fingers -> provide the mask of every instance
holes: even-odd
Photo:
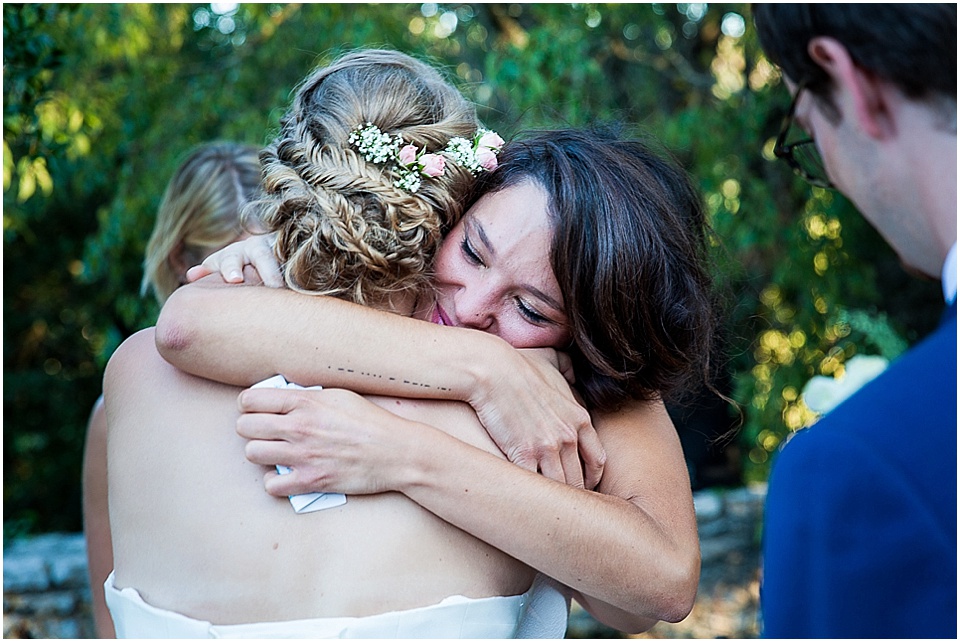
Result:
[[[243,283],[243,267],[245,262],[240,254],[225,253],[219,260],[219,270],[223,279],[228,283]],[[204,265],[213,258],[213,256],[204,261]],[[213,267],[217,267],[215,262]]]
[[[558,369],[570,385],[572,385],[576,383],[572,360],[568,354],[564,352],[557,352],[556,356],[558,364]]]
[[[248,440],[265,440],[289,442],[288,436],[290,432],[289,423],[284,416],[270,413],[259,413],[257,414],[242,414],[237,420],[235,429],[239,436]],[[275,463],[284,463],[277,460]]]
[[[256,413],[287,414],[305,402],[305,396],[323,391],[315,390],[307,391],[291,389],[267,388],[250,388],[241,392],[238,396],[238,406],[241,413]]]
[[[540,472],[546,477],[567,485],[580,489],[584,488],[584,479],[579,457],[575,447],[565,449],[559,453],[552,453],[540,460]]]
[[[273,496],[280,497],[286,497],[298,493],[297,484],[296,472],[294,471],[289,474],[281,475],[273,469],[264,474],[264,486],[267,493]]]
[[[532,472],[537,472],[539,467],[537,459],[528,453],[515,455],[514,457],[507,457],[516,465]]]
[[[263,234],[249,237],[231,244],[215,252],[206,258],[200,266],[195,266],[188,271],[187,278],[191,282],[210,274],[219,273],[226,283],[236,284],[245,282],[244,268],[250,265],[265,285],[276,288],[283,287],[283,280],[278,262],[272,251],[272,236]]]
[[[206,266],[201,264],[202,265],[194,266],[188,269],[186,276],[188,283],[191,283],[211,274],[215,273]]]
[[[583,483],[585,488],[592,490],[598,485],[603,474],[606,460],[606,453],[596,432],[591,425],[579,431],[579,456],[583,464]]]
[[[562,464],[565,483],[576,488],[584,488],[585,481],[580,458],[576,444],[572,446],[564,448],[560,454],[560,461]]]
[[[282,441],[258,439],[254,439],[246,443],[245,450],[245,455],[248,461],[255,464],[266,466],[284,465],[289,466],[298,463],[296,450],[288,442]]]
[[[565,441],[561,446],[544,446],[539,449],[539,454],[526,454],[534,452],[527,450],[523,455],[518,454],[510,458],[513,463],[532,472],[538,472],[549,479],[578,488],[584,488],[584,476],[576,441]]]
[[[566,483],[564,471],[559,455],[556,453],[551,453],[540,459],[539,467],[541,474],[546,477],[562,483]]]
[[[307,431],[304,426],[305,419],[316,418],[316,413],[298,413],[294,414],[294,410],[300,409],[310,404],[308,395],[317,394],[323,391],[310,391],[264,388],[255,388],[242,391],[238,397],[238,404],[241,414],[236,423],[236,431],[242,437],[249,440],[273,440],[287,442],[297,442]],[[254,462],[257,463],[285,463],[281,460],[270,462]]]
[[[254,266],[263,282],[266,286],[276,288],[282,288],[284,284],[279,265],[270,245],[265,242],[254,245],[250,250],[250,263]]]

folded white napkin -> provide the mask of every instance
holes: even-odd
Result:
[[[299,514],[313,512],[346,504],[346,496],[339,493],[329,493],[315,492],[304,494],[288,496],[295,512]],[[252,388],[298,389],[314,390],[321,390],[321,386],[305,387],[289,382],[281,375],[277,375],[253,385]],[[287,474],[292,471],[289,467],[277,464],[276,469],[281,474]]]

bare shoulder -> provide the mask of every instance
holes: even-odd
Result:
[[[674,443],[679,444],[674,424],[661,401],[631,401],[615,411],[593,413],[592,419],[598,433],[606,448],[608,440],[611,446],[625,447],[629,450],[644,446],[667,446]]]
[[[679,439],[674,425],[663,403],[659,401],[643,402],[635,400],[612,412],[594,414],[593,421],[599,437],[607,453],[607,462],[604,474],[598,489],[602,492],[628,498],[637,494],[668,492],[672,495],[677,488],[689,490],[689,478]]]
[[[164,361],[157,351],[155,340],[155,327],[150,327],[139,331],[126,339],[115,351],[110,358],[106,367],[104,379],[105,394],[109,385],[115,385],[136,372],[142,372],[144,368],[158,359]]]

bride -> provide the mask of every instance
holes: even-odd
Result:
[[[535,569],[568,585],[567,591],[603,621],[624,630],[640,631],[659,619],[682,620],[692,605],[700,565],[688,479],[673,428],[660,403],[626,395],[618,411],[593,413],[596,434],[583,428],[575,440],[588,463],[603,463],[589,437],[598,434],[608,456],[597,493],[584,489],[567,457],[540,476],[504,461],[502,437],[491,438],[466,404],[400,398],[412,378],[390,389],[389,374],[348,361],[332,364],[307,336],[329,326],[327,341],[363,332],[364,319],[401,324],[408,349],[431,345],[424,332],[443,332],[443,346],[454,336],[496,347],[497,337],[427,324],[330,299],[262,288],[186,286],[171,300],[159,338],[167,356],[187,370],[243,386],[280,371],[299,383],[332,385],[351,377],[383,378],[388,397],[363,398],[345,391],[245,391],[237,405],[237,388],[194,377],[167,365],[156,353],[152,329],[132,338],[117,353],[107,370],[111,512],[116,570],[107,588],[120,634],[139,635],[163,626],[192,637],[235,635],[511,637],[541,592],[531,585]],[[495,311],[498,333],[517,327],[541,346],[581,346],[580,308],[568,310],[548,254],[555,232],[548,213],[557,198],[533,173],[482,197],[440,246],[441,234],[458,222],[465,191],[457,191],[458,172],[469,188],[468,168],[448,161],[443,176],[423,173],[437,161],[426,157],[460,137],[477,142],[475,116],[464,132],[438,136],[435,124],[403,135],[417,146],[418,159],[392,152],[368,160],[350,139],[360,125],[398,133],[403,129],[380,116],[335,114],[336,127],[297,121],[319,112],[331,82],[305,83],[275,147],[280,227],[277,247],[288,282],[301,289],[293,248],[309,247],[329,257],[353,251],[377,266],[406,264],[395,254],[368,252],[342,235],[371,232],[364,225],[334,222],[327,208],[305,238],[338,238],[329,246],[284,232],[318,197],[367,215],[371,211],[343,190],[355,185],[402,206],[385,210],[406,215],[428,209],[439,225],[396,227],[408,242],[412,231],[426,260],[387,274],[387,281],[415,273],[404,287],[366,291],[349,281],[349,298],[420,318],[438,317],[469,328],[473,320],[438,311],[421,278],[438,250],[436,292],[443,292],[442,270],[458,252],[473,265],[484,254],[492,274],[523,280],[532,298]],[[569,135],[557,144],[518,145],[514,169],[577,152],[619,178],[630,173],[658,214],[649,218],[678,250],[696,255],[696,238],[684,240],[684,226],[702,226],[697,204],[676,174],[628,145]],[[328,454],[335,457],[354,449],[380,473],[336,487],[287,489],[349,492],[346,504],[312,514],[295,515],[287,501],[263,493],[261,464],[294,464],[291,475],[267,474],[272,495],[285,484],[309,484],[310,463],[264,432],[289,430],[272,418],[296,419],[300,435],[315,435],[317,415],[297,411],[323,406],[325,429],[343,439]],[[477,473],[478,489],[496,488],[492,497],[441,489],[440,498],[424,497],[393,473],[436,453],[459,469],[438,482]],[[573,402],[560,374],[541,365],[504,376],[510,383],[525,379],[532,368],[551,398]],[[351,178],[344,183],[322,168],[333,158],[349,159]],[[548,637],[561,637],[567,613],[563,605],[558,616],[547,616]],[[319,134],[337,142],[314,150],[295,141]],[[320,304],[349,324],[349,333],[317,315]],[[526,257],[507,272],[496,270],[496,257]],[[672,345],[675,358],[697,345],[678,335]],[[609,182],[588,192],[589,198],[612,201]],[[420,174],[417,193],[404,180],[410,161]],[[387,83],[370,95],[393,97],[399,85]],[[212,327],[229,339],[196,340]],[[329,281],[304,288],[336,294]],[[658,376],[677,374],[659,363],[650,367]],[[311,367],[340,372],[326,378],[311,374]],[[227,318],[209,315],[210,307],[232,310]],[[315,274],[318,263],[309,259],[300,274]],[[506,247],[504,229],[521,240]],[[417,104],[418,96],[397,101],[404,107]],[[585,471],[590,488],[598,471]],[[529,326],[512,325],[518,313]],[[581,488],[553,481],[567,477]],[[510,166],[508,144],[501,169]],[[363,103],[344,99],[337,108]]]
[[[104,588],[119,637],[299,636],[514,637],[520,613],[529,606],[534,571],[516,559],[452,526],[396,493],[351,497],[345,505],[315,514],[296,514],[289,504],[262,492],[262,468],[244,460],[245,441],[236,434],[238,388],[194,377],[169,366],[156,352],[152,328],[127,340],[109,363],[105,377],[108,436],[109,498],[115,569]],[[406,315],[411,314],[444,229],[457,220],[472,179],[471,170],[449,157],[441,174],[422,164],[444,162],[421,153],[407,179],[422,183],[416,191],[397,185],[350,140],[375,130],[353,130],[359,124],[373,122],[420,149],[440,150],[452,140],[464,140],[473,154],[478,125],[473,107],[426,65],[396,52],[369,51],[348,55],[312,75],[303,84],[275,142],[264,157],[266,194],[256,206],[279,234],[288,277],[302,290],[347,295],[355,300]],[[459,439],[497,457],[503,457],[467,405],[383,398],[377,401],[398,415],[443,427]],[[562,599],[551,626],[562,633],[567,616]]]

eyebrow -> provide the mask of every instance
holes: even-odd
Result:
[[[527,284],[522,284],[522,288],[543,301],[560,313],[566,316],[566,313],[562,304],[546,293],[531,285]],[[475,218],[471,218],[464,221],[468,226],[473,228],[489,253],[494,257],[498,254],[487,236],[483,227]]]

